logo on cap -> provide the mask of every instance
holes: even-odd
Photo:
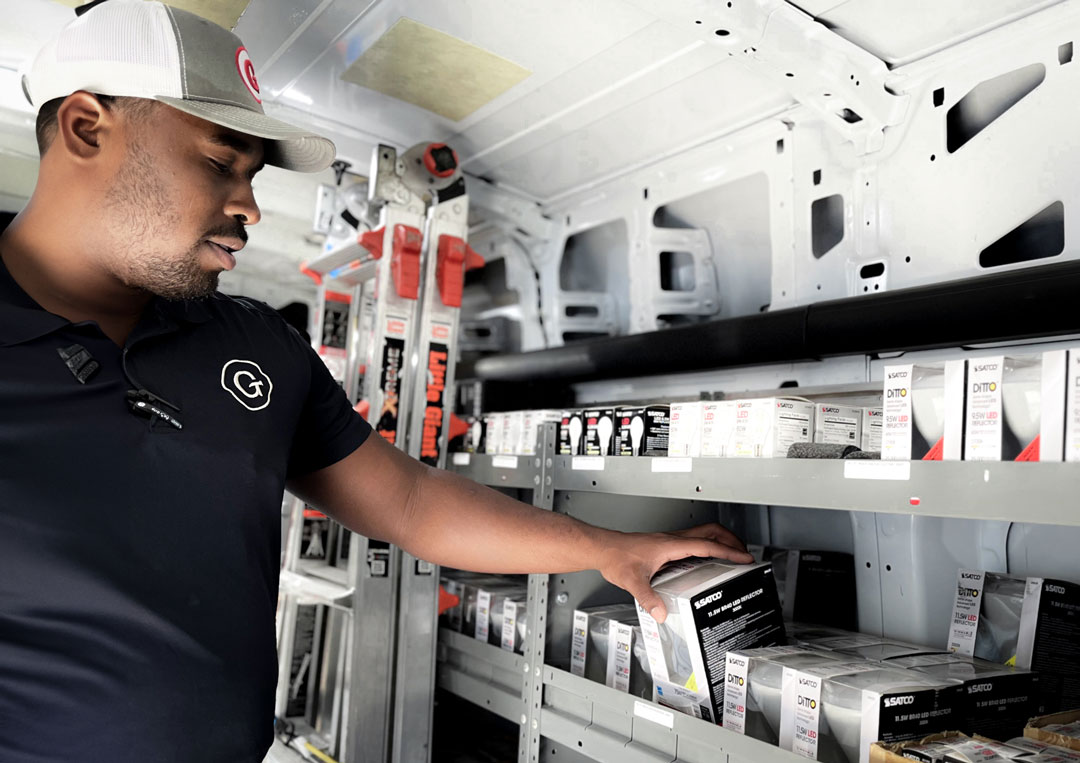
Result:
[[[236,62],[239,73],[245,85],[257,102],[261,103],[260,91],[256,76],[254,65],[245,47],[238,47],[236,54]]]
[[[221,377],[222,387],[227,391],[242,405],[249,410],[256,411],[266,408],[269,404],[273,386],[270,379],[257,364],[251,361],[234,359],[227,362],[223,367]]]

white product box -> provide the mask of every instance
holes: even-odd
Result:
[[[882,448],[882,437],[884,421],[884,410],[879,407],[869,407],[863,409],[863,417],[861,437],[861,450],[868,451],[880,452]]]
[[[484,447],[483,453],[490,455],[496,455],[500,453],[504,423],[503,419],[506,414],[498,413],[490,413],[483,416],[485,434]]]
[[[1064,443],[1064,460],[1070,462],[1080,462],[1080,348],[1070,350],[1067,355],[1066,386],[1066,399]]]
[[[674,457],[699,457],[701,453],[701,420],[703,402],[692,402],[672,403],[670,407],[670,427],[669,434],[668,455]]]
[[[856,406],[849,406],[826,403],[818,403],[816,409],[813,442],[843,445],[852,445],[861,449],[862,439],[862,427],[864,415],[864,409]]]
[[[557,423],[561,422],[562,412],[558,410],[542,409],[524,411],[517,453],[521,455],[535,455],[539,446],[540,429],[544,424],[553,422]]]
[[[1065,354],[1060,351],[1036,355],[998,356],[968,359],[967,364],[967,394],[965,424],[964,459],[973,461],[1039,460],[1045,434],[1046,460],[1060,460],[1061,439],[1064,416],[1064,376]]]
[[[735,401],[735,421],[729,453],[733,457],[752,458],[786,457],[788,449],[794,443],[811,441],[814,429],[815,403],[784,398],[774,397]]]
[[[702,406],[701,437],[701,457],[725,457],[729,455],[727,451],[735,428],[735,401],[703,401]]]
[[[961,460],[964,410],[964,360],[932,364],[911,364],[884,366],[883,408],[885,416],[881,451],[883,460]]]
[[[977,657],[1001,664],[1015,662],[1026,581],[1022,578],[982,570],[960,569],[957,575],[957,589],[950,629],[948,649],[961,655]]]
[[[687,559],[666,565],[652,580],[652,587],[664,602],[668,614],[663,624],[658,624],[651,614],[638,606],[638,613],[658,702],[679,711],[716,723],[722,719],[727,650],[779,645],[785,639],[782,618],[770,564],[729,565],[714,559]]]
[[[572,640],[571,673],[651,701],[654,697],[651,674],[636,608],[632,603],[592,607],[574,611]]]
[[[499,453],[505,455],[517,455],[521,439],[521,434],[524,424],[524,411],[514,411],[502,415],[502,433],[500,437],[500,448]]]

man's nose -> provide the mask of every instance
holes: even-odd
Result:
[[[240,185],[227,204],[225,210],[226,214],[237,219],[245,225],[253,225],[259,222],[261,218],[261,212],[256,202],[251,184],[245,183]]]

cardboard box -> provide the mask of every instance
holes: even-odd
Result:
[[[735,425],[732,436],[732,444],[729,450],[730,456],[742,458],[759,458],[786,457],[789,446],[797,442],[810,442],[813,435],[814,425],[814,403],[778,397],[735,401]]]
[[[1080,729],[1080,710],[1073,709],[1031,719],[1024,731],[1024,738],[1047,743],[1071,751],[1080,752]]]
[[[885,415],[881,452],[883,460],[960,460],[962,454],[963,422],[964,418],[965,364],[963,360],[942,363],[891,365],[884,368],[883,408]]]
[[[639,606],[638,612],[658,702],[679,711],[716,723],[722,719],[727,650],[781,645],[784,640],[783,624],[770,564],[730,565],[714,559],[685,559],[665,566],[652,580],[652,586],[667,606],[668,616],[661,626]]]
[[[922,761],[926,763],[939,763],[941,757],[934,757],[934,753],[943,745],[970,740],[968,736],[957,731],[949,731],[930,735],[922,739],[898,743],[877,742],[871,747],[869,759],[871,763],[906,763],[910,760]],[[910,751],[911,755],[904,755]]]
[[[641,456],[662,457],[668,455],[670,428],[670,406],[664,405],[649,405],[651,406],[616,409],[615,414],[618,431],[615,455],[626,456]]]
[[[670,408],[670,422],[668,455],[674,457],[699,457],[701,453],[701,430],[702,402],[693,402],[671,403]]]
[[[588,456],[609,456],[614,454],[616,427],[613,408],[594,408],[583,411],[585,422],[585,440],[584,453]]]
[[[827,403],[818,403],[816,407],[813,442],[843,445],[852,445],[861,448],[863,440],[862,435],[862,430],[864,411],[862,407],[842,405]]]
[[[884,425],[884,410],[879,407],[869,407],[863,409],[862,441],[860,447],[864,451],[880,452],[882,448],[882,437]]]
[[[967,392],[965,422],[964,459],[974,461],[1039,460],[1044,418],[1046,424],[1047,460],[1056,460],[1051,455],[1059,448],[1061,425],[1064,419],[1064,359],[1062,353],[1047,353],[1043,355],[1005,355],[968,359],[967,364]]]
[[[701,437],[701,457],[727,457],[735,425],[736,406],[735,401],[703,401],[702,406]]]
[[[630,603],[592,607],[574,611],[572,641],[571,672],[620,691],[651,700],[654,696],[652,679],[636,607]]]
[[[562,412],[559,433],[559,442],[558,451],[560,455],[566,455],[575,456],[584,454],[585,436],[585,420],[581,410],[567,410]]]
[[[1012,747],[1027,751],[1034,757],[1025,759],[1034,763],[1080,763],[1080,751],[1071,750],[1042,741],[1020,736],[1007,739],[1005,743]]]
[[[779,744],[782,719],[783,677],[785,671],[825,666],[838,670],[848,669],[849,663],[842,658],[823,651],[801,646],[780,646],[754,649],[731,650],[727,653],[723,724],[729,730],[775,745]]]

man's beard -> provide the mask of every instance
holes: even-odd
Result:
[[[143,290],[168,300],[180,300],[204,298],[216,292],[220,272],[206,270],[200,265],[199,252],[205,241],[198,241],[182,256],[169,255],[155,247],[156,242],[168,241],[182,222],[179,203],[159,175],[148,152],[137,143],[131,143],[128,156],[104,196],[116,228],[117,245],[110,251],[103,253],[113,274],[127,287]],[[237,234],[236,230],[208,232],[208,236],[217,233]],[[238,222],[242,238],[244,232]]]

